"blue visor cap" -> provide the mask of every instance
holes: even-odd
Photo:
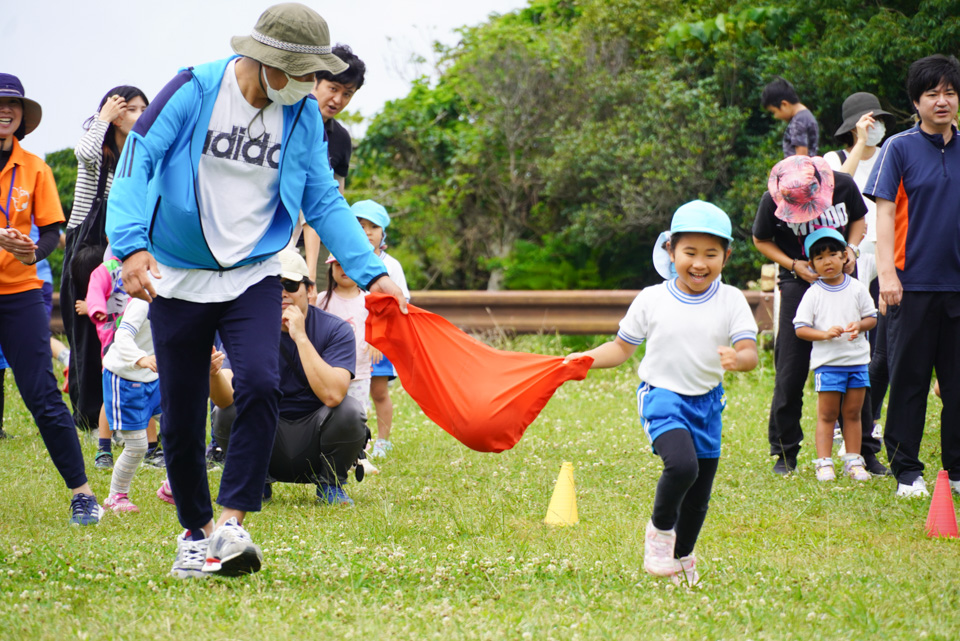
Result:
[[[384,229],[388,227],[390,222],[390,217],[385,208],[378,203],[372,200],[365,200],[354,203],[351,207],[352,213],[358,218],[363,218]]]
[[[810,257],[810,251],[813,245],[818,241],[825,238],[832,238],[839,241],[844,247],[847,243],[846,239],[835,229],[827,227],[823,227],[816,230],[807,236],[804,242],[804,248],[806,256]]]
[[[688,233],[704,233],[714,235],[732,242],[732,226],[728,215],[721,209],[711,203],[699,200],[695,200],[687,203],[678,208],[673,215],[670,230],[671,234],[687,232]]]

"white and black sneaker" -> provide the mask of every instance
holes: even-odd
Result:
[[[209,539],[209,543],[206,554],[206,561],[203,566],[203,572],[223,576],[237,576],[254,573],[260,570],[263,557],[260,547],[253,543],[250,536],[234,516],[214,531],[213,535]]]
[[[184,532],[177,539],[177,555],[170,574],[180,579],[195,578],[205,578],[209,576],[202,571],[207,557],[208,546],[210,538],[197,541],[187,539],[188,533]]]

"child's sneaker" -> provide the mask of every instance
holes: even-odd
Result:
[[[676,538],[675,530],[671,529],[666,531],[660,530],[654,526],[652,520],[647,523],[645,539],[644,559],[643,563],[645,571],[656,576],[673,576],[676,572],[674,553]]]
[[[833,462],[831,458],[814,459],[815,470],[817,481],[826,482],[835,480],[836,476]]]
[[[834,445],[842,445],[844,440],[842,432],[840,425],[838,421],[836,421],[834,426],[833,435]]]
[[[259,547],[253,543],[251,537],[237,521],[236,517],[232,517],[225,523],[214,531],[213,535],[209,537],[206,560],[203,566],[202,572],[217,574],[221,576],[237,576],[254,573],[260,570],[263,556]]]
[[[156,492],[157,497],[161,500],[175,506],[175,502],[168,479],[164,479],[164,480]]]
[[[95,496],[81,493],[73,495],[71,502],[71,516],[69,520],[70,524],[75,525],[94,525],[98,524],[103,513],[102,509],[99,505]]]
[[[330,505],[353,506],[354,502],[345,492],[340,486],[321,483],[316,487],[316,494],[319,501]]]
[[[183,532],[177,539],[177,555],[170,574],[180,579],[193,578],[207,578],[207,574],[202,571],[207,557],[209,538],[198,541],[187,540],[188,532]]]
[[[696,568],[696,558],[694,554],[687,556],[675,560],[675,568],[676,572],[671,577],[672,582],[678,586],[693,587],[699,584],[700,578]]]
[[[145,467],[158,468],[165,468],[165,461],[163,452],[161,448],[157,447],[152,450],[147,452],[143,459],[143,464]]]
[[[862,456],[858,454],[847,454],[843,456],[844,472],[852,479],[856,481],[868,481],[872,478],[870,474],[865,468],[865,462]]]
[[[372,458],[385,458],[389,452],[393,449],[392,443],[385,439],[378,438],[374,444],[370,456]]]
[[[139,512],[139,508],[129,500],[127,493],[114,493],[109,495],[107,500],[104,502],[103,507],[112,509],[115,513],[128,512]]]
[[[112,452],[104,450],[96,452],[95,459],[95,469],[112,470],[114,466],[114,461]]]
[[[899,497],[924,497],[929,496],[925,481],[922,476],[919,477],[911,484],[898,483],[898,488],[896,494]]]

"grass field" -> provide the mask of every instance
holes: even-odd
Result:
[[[472,453],[426,419],[409,397],[396,387],[395,449],[376,476],[348,485],[355,509],[320,507],[308,486],[275,484],[273,501],[245,523],[266,554],[263,571],[248,578],[184,582],[168,576],[179,531],[174,508],[154,498],[163,471],[142,468],[130,493],[141,514],[106,516],[98,527],[76,528],[67,525],[69,496],[7,374],[6,430],[17,437],[0,444],[0,639],[597,639],[956,639],[960,634],[960,540],[930,540],[923,531],[930,499],[897,499],[892,478],[817,484],[811,471],[814,392],[805,397],[807,445],[801,453],[799,472],[783,480],[771,474],[765,430],[774,374],[767,352],[755,373],[728,376],[723,455],[706,524],[697,547],[703,586],[681,590],[642,572],[643,529],[649,516],[660,465],[639,427],[634,404],[636,359],[616,370],[593,371],[586,381],[564,384],[515,449],[501,454]],[[572,528],[550,528],[542,522],[562,461],[574,462],[580,523]],[[930,483],[939,468],[939,401],[931,395],[922,456]],[[584,347],[542,337],[516,339],[511,348],[559,354]],[[107,497],[109,473],[93,469],[94,444],[82,438],[91,483],[101,501]],[[220,474],[209,475],[214,490]]]

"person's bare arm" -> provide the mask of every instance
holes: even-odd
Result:
[[[876,250],[876,258],[881,302],[881,312],[885,313],[887,305],[899,305],[902,298],[903,290],[902,285],[897,274],[895,263],[895,219],[896,207],[895,202],[877,197],[876,202],[877,233]]]
[[[818,275],[814,272],[807,261],[803,260],[795,260],[791,258],[771,240],[763,240],[753,236],[753,242],[756,248],[766,257],[786,270],[794,272],[797,276],[810,283],[814,282],[818,279]]]
[[[575,352],[570,354],[565,357],[564,362],[569,362],[574,359],[579,357],[588,356],[594,359],[590,369],[596,369],[616,367],[623,363],[631,357],[637,349],[636,345],[630,344],[618,337],[617,336],[614,340],[582,353]]]

